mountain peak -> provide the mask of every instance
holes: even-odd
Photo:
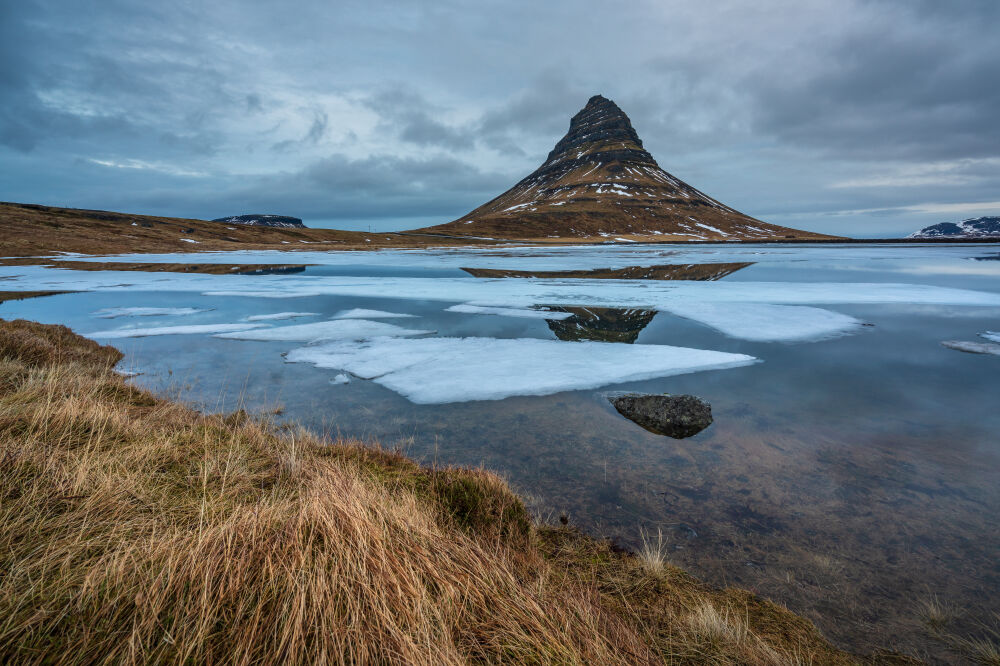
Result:
[[[580,159],[592,153],[624,150],[637,152],[633,155],[620,154],[618,158],[637,159],[646,163],[656,164],[651,155],[643,149],[642,142],[626,114],[612,101],[600,95],[595,95],[589,99],[585,107],[572,117],[568,132],[556,145],[546,160],[547,165],[567,158]]]
[[[720,203],[663,170],[644,147],[628,116],[614,101],[596,94],[572,117],[568,132],[560,139],[539,168],[504,193],[457,220],[421,230],[459,235],[513,238],[623,238],[627,240],[687,240],[797,238],[817,238],[823,236],[764,223]]]

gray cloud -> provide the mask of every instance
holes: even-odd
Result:
[[[469,126],[452,126],[435,118],[445,110],[428,101],[423,95],[409,87],[400,85],[392,88],[387,87],[367,97],[364,101],[365,106],[376,112],[381,118],[381,130],[397,136],[400,140],[420,146],[428,146],[446,149],[467,149],[473,146],[475,139],[474,129]]]

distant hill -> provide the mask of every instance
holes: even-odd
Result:
[[[264,214],[248,214],[221,218],[211,220],[215,222],[221,222],[233,224],[242,224],[254,226],[262,226],[292,228],[305,228],[302,220],[298,218],[287,216]]]
[[[912,234],[907,238],[995,238],[1000,239],[1000,217],[992,216],[972,218],[956,223],[946,222],[926,227]]]
[[[504,238],[606,238],[610,240],[726,240],[817,239],[834,237],[768,224],[732,209],[664,171],[648,153],[626,114],[612,101],[597,94],[572,118],[568,132],[556,145],[541,167],[499,196],[453,222],[426,228],[417,231],[453,235]]]
[[[451,238],[310,228],[302,226],[290,227],[275,227],[256,224],[222,223],[204,220],[151,216],[120,212],[52,207],[35,204],[0,202],[0,257],[49,257],[55,252],[94,254],[191,252],[198,251],[260,250],[374,249],[392,247],[439,247],[468,244],[467,240]],[[485,240],[482,245],[495,244]]]

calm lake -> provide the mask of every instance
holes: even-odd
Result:
[[[715,584],[745,586],[812,619],[833,641],[856,650],[907,644],[939,654],[922,617],[925,602],[935,601],[953,610],[958,626],[973,630],[1000,608],[1000,355],[961,352],[940,343],[959,340],[1000,351],[1000,249],[996,245],[619,246],[363,252],[207,253],[105,257],[101,260],[241,264],[312,264],[295,273],[263,275],[82,271],[16,266],[0,267],[0,290],[83,290],[75,293],[3,303],[0,316],[63,324],[122,349],[135,383],[212,410],[284,408],[280,417],[335,436],[371,439],[428,463],[483,466],[504,475],[547,521],[567,515],[571,524],[634,548],[661,533],[672,562]],[[678,440],[652,434],[620,416],[607,401],[608,391],[691,393],[711,402],[715,424],[691,438]],[[683,279],[610,279],[537,273],[666,266],[656,275]],[[477,278],[465,268],[494,270]]]

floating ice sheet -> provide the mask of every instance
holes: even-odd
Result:
[[[945,347],[959,351],[970,353],[994,355],[1000,356],[1000,344],[990,343],[986,343],[971,341],[943,341],[941,344]]]
[[[481,306],[468,303],[456,305],[446,308],[446,311],[469,314],[481,314],[552,320],[559,320],[572,317],[572,313],[567,312],[551,311],[528,308],[518,308],[487,306]]]
[[[6,290],[99,291],[157,291],[196,292],[211,295],[284,298],[321,295],[428,300],[473,303],[483,306],[525,308],[537,305],[582,306],[669,310],[672,304],[687,302],[708,303],[762,303],[795,305],[900,303],[921,305],[1000,306],[1000,293],[902,283],[812,282],[710,282],[578,279],[522,279],[430,278],[306,275],[263,276],[55,270],[37,266],[0,267]]]
[[[682,302],[668,305],[665,309],[676,315],[703,323],[731,337],[760,342],[786,342],[817,340],[845,334],[860,328],[862,322],[850,316],[815,307],[765,304],[761,303],[710,303]]]
[[[987,331],[979,335],[984,338],[991,341],[995,342],[1000,343],[1000,332]]]
[[[513,395],[545,395],[561,391],[594,388],[626,381],[635,381],[699,371],[737,367],[752,363],[757,359],[747,355],[660,345],[628,345],[593,342],[568,342],[534,339],[471,338],[376,338],[365,341],[343,341],[298,348],[288,353],[287,361],[311,363],[319,367],[344,371],[376,382],[420,404],[502,399]]]
[[[82,334],[86,337],[94,339],[109,339],[188,334],[211,334],[250,330],[263,326],[263,324],[206,324],[202,325],[172,326],[143,328],[131,328],[92,332]]]
[[[276,321],[292,319],[312,316],[316,316],[320,313],[310,312],[282,312],[278,313],[255,315],[246,317],[246,321],[250,322],[263,321]]]
[[[396,298],[474,303],[481,306],[516,308],[528,308],[537,305],[583,306],[669,310],[674,303],[763,303],[795,305],[898,303],[973,306],[1000,306],[1000,294],[981,291],[901,283],[797,282],[723,282],[574,279],[570,280],[520,279],[479,280],[474,278],[423,278],[318,276],[313,278],[284,276],[281,282],[214,282],[225,289],[206,290],[206,294],[221,296],[290,297],[329,295],[375,298]]]
[[[96,311],[91,315],[101,318],[113,318],[131,316],[179,316],[190,315],[209,311],[211,309],[186,307],[180,308],[146,307],[120,307],[116,308],[106,308]]]
[[[378,336],[410,336],[428,334],[434,331],[403,328],[392,324],[358,319],[339,319],[333,320],[272,328],[221,333],[215,337],[261,341],[288,341],[305,342],[321,340],[355,340]]]
[[[918,261],[938,262],[944,259],[966,259],[974,251],[967,247],[912,244],[845,245],[831,244],[812,245],[760,244],[719,245],[647,244],[623,243],[608,245],[546,246],[511,246],[488,248],[391,249],[375,251],[299,251],[259,250],[224,252],[192,252],[157,254],[86,255],[68,254],[60,257],[83,261],[116,261],[149,263],[304,264],[334,266],[458,268],[463,266],[525,270],[571,270],[676,263],[763,261],[771,263],[801,262],[822,263],[830,268],[849,266],[854,262],[880,261],[889,270],[904,270]]]
[[[334,315],[334,319],[366,319],[389,318],[411,318],[416,315],[408,314],[396,313],[385,311],[359,308],[342,311]]]

